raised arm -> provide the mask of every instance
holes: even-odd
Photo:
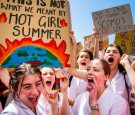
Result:
[[[61,77],[60,75],[60,87],[62,95],[63,95],[62,106],[61,106],[59,111],[59,115],[69,115],[70,113],[69,105],[68,98],[68,90],[69,80],[68,79],[64,74],[63,72]]]
[[[76,59],[76,47],[77,47],[76,43],[76,39],[74,35],[74,32],[72,31],[70,31],[70,36],[73,48],[72,52],[72,56],[73,60],[72,58],[73,63],[73,67],[75,67]]]
[[[128,59],[129,59],[129,56],[125,54],[123,54],[123,56],[121,58],[120,64],[122,64],[126,71],[129,78],[130,82],[132,86],[132,89],[135,90],[135,72],[130,63]]]
[[[9,82],[10,78],[9,74],[8,69],[4,68],[0,68],[0,79],[2,82],[3,83],[8,87],[9,87]]]
[[[80,70],[75,68],[69,67],[67,67],[65,68],[68,73],[73,76],[81,79],[85,79],[87,75],[87,72],[84,70]]]
[[[134,60],[131,65],[134,70],[135,70],[135,60]]]
[[[93,34],[95,41],[94,48],[93,57],[95,58],[99,58],[99,37],[95,36],[99,33],[98,32],[96,28],[93,28]]]

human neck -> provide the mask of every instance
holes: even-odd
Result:
[[[97,94],[98,100],[99,98],[103,93],[107,87],[105,85],[102,89],[100,86],[100,89],[97,93]]]
[[[36,111],[35,107],[30,109],[32,110],[32,112],[36,115]]]
[[[111,69],[111,73],[109,79],[111,82],[112,80],[118,71],[118,67],[114,67],[116,68],[109,68]]]

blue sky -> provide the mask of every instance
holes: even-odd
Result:
[[[93,22],[92,18],[92,14],[90,13],[97,11],[113,7],[122,5],[126,4],[130,4],[134,25],[135,23],[135,0],[69,0],[70,6],[71,17],[72,29],[74,32],[77,42],[81,42],[84,43],[83,37],[88,35],[92,34]],[[109,43],[113,43],[114,41],[114,39],[115,35],[113,34],[111,35],[109,35]]]

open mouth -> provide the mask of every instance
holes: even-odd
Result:
[[[110,63],[114,62],[114,60],[111,56],[108,60],[109,64]]]
[[[87,78],[89,84],[90,83],[94,83],[94,82],[93,78],[89,77],[91,78]]]
[[[33,105],[34,106],[36,106],[38,102],[38,97],[39,99],[38,95],[36,98],[29,98],[29,99]]]
[[[37,98],[31,98],[29,99],[33,102],[37,102]]]
[[[51,86],[51,81],[46,81],[46,85],[49,86]]]
[[[82,62],[84,63],[81,63],[81,65],[86,66],[86,63]]]

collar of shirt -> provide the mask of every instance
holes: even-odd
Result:
[[[111,82],[110,83],[109,79],[107,80],[106,85],[109,86],[111,85],[120,78],[121,74],[119,71],[119,69],[113,78]]]

